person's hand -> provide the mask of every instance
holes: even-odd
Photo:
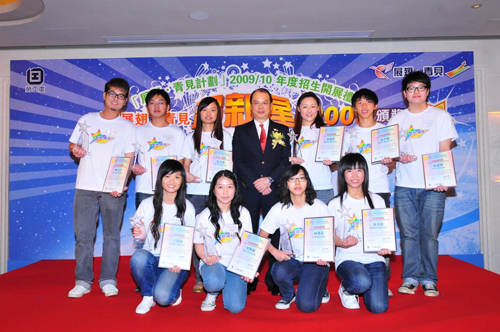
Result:
[[[271,184],[271,183],[268,177],[263,177],[256,180],[255,180],[253,184],[257,191],[258,191],[262,194],[265,190],[266,189],[270,188]]]
[[[389,157],[386,157],[384,158],[379,162],[384,165],[388,165],[392,163],[393,161],[393,159]]]
[[[319,260],[315,263],[318,265],[323,266],[328,266],[328,262],[323,260]]]
[[[110,192],[110,195],[117,198],[122,196],[122,193],[119,193],[119,192],[115,190],[116,191]],[[125,188],[124,186],[123,192],[124,192],[128,189],[127,185]]]
[[[437,188],[434,189],[434,191],[439,192],[446,192],[448,189],[448,187],[444,186],[440,184],[439,184]]]
[[[391,255],[393,253],[388,249],[382,249],[378,251],[377,254],[381,256]]]
[[[132,233],[133,237],[143,241],[146,239],[146,231],[144,222],[141,219],[140,224],[141,225],[134,225],[132,229]]]
[[[357,245],[358,241],[358,238],[353,236],[349,236],[343,240],[342,243],[342,248],[346,249],[354,246]]]
[[[272,191],[273,190],[269,187],[270,188],[265,189],[260,193],[265,196],[266,195],[270,194]]]
[[[80,158],[82,158],[86,156],[87,155],[87,151],[81,147],[75,144],[72,149],[72,153],[75,157]]]
[[[412,155],[406,154],[402,154],[400,157],[399,162],[405,164],[413,162],[417,160],[417,157]]]
[[[173,266],[175,267],[169,268],[169,272],[176,273],[180,273],[181,271],[180,267],[177,266]]]
[[[252,283],[254,279],[250,279],[249,277],[243,277],[242,275],[241,279],[242,279],[246,282],[248,283]],[[257,272],[254,277],[255,278],[257,278],[259,276],[259,272]]]
[[[334,163],[330,160],[323,160],[323,165],[330,166]]]
[[[203,262],[207,265],[213,265],[217,263],[220,259],[220,257],[215,255],[209,255],[203,259]]]
[[[277,261],[286,261],[291,260],[291,256],[294,254],[291,252],[287,252],[279,250],[277,250],[273,255]]]
[[[146,171],[146,169],[142,166],[138,164],[135,164],[132,168],[132,172],[136,175],[141,175],[145,173]]]
[[[294,164],[300,164],[304,163],[304,159],[295,157],[291,157],[290,159],[290,163],[293,165]]]
[[[186,181],[189,183],[200,183],[201,181],[201,179],[195,176],[189,172],[186,172]]]

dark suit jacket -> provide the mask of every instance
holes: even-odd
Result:
[[[289,130],[287,126],[274,122],[270,120],[267,135],[267,139],[265,152],[263,154],[260,144],[259,135],[253,120],[245,124],[235,127],[232,146],[233,154],[233,165],[234,171],[238,179],[243,196],[254,195],[262,195],[253,187],[253,182],[262,177],[272,177],[275,182],[270,188],[276,193],[278,183],[285,168],[290,165],[289,159],[291,151],[288,134]],[[285,146],[278,144],[273,149],[271,133],[276,130],[284,135]]]

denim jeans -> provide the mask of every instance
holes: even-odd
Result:
[[[333,198],[334,194],[333,189],[328,189],[326,190],[316,190],[317,198],[326,204]]]
[[[143,200],[152,196],[154,195],[152,194],[137,192],[135,198],[135,206],[137,210],[140,204]]]
[[[389,303],[388,296],[388,286],[385,271],[385,264],[382,262],[377,262],[366,264],[362,264],[358,262],[348,260],[341,263],[337,268],[337,274],[342,280],[341,282],[342,286],[348,293],[358,295],[363,295],[364,301],[368,311],[375,313],[382,313],[387,311]]]
[[[403,259],[403,273],[402,275],[404,282],[409,282],[415,286],[427,284],[431,284],[435,285],[437,281],[437,268],[439,243],[437,238],[443,222],[446,193],[430,190],[401,187],[396,187],[395,192],[395,200],[396,216],[400,231],[402,253]]]
[[[198,215],[205,207],[205,203],[208,196],[204,195],[187,195],[187,199],[194,205],[196,215]],[[195,282],[200,282],[202,281],[202,277],[199,270],[200,260],[194,249],[193,251],[193,265],[195,272],[195,278],[196,278]]]
[[[101,288],[107,284],[111,284],[116,285],[116,276],[120,253],[120,230],[123,219],[124,207],[126,200],[126,193],[119,197],[114,197],[107,193],[77,189],[75,192],[73,212],[74,212],[74,230],[76,242],[75,247],[76,268],[75,273],[76,281],[76,285],[81,285],[88,289],[92,284],[94,277],[93,270],[94,244],[100,212],[102,220],[103,244],[101,267],[101,272],[99,282]]]
[[[204,288],[208,293],[216,295],[222,290],[224,308],[232,313],[240,313],[245,307],[247,296],[247,284],[240,276],[228,271],[226,267],[219,263],[212,265],[203,265],[200,270],[203,280]]]
[[[180,273],[169,272],[168,268],[162,268],[158,267],[159,257],[155,256],[150,252],[144,249],[140,249],[135,251],[130,260],[130,265],[132,274],[141,291],[142,296],[153,296],[154,300],[160,305],[163,306],[172,305],[180,295],[181,288],[189,273],[190,272],[182,270]]]
[[[294,282],[299,282],[296,298],[297,307],[300,311],[308,313],[316,311],[321,304],[322,298],[325,292],[329,274],[329,266],[321,266],[314,263],[303,263],[293,258],[287,261],[275,262],[272,268],[271,274],[275,283],[279,288],[283,300],[287,301],[292,299],[294,295]]]

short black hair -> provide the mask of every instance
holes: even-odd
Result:
[[[414,71],[406,75],[402,81],[402,91],[406,91],[407,88],[410,83],[416,82],[423,83],[430,92],[431,86],[431,81],[429,76],[421,71]]]
[[[124,91],[125,93],[125,98],[127,98],[128,100],[130,87],[128,83],[125,79],[121,78],[114,78],[110,80],[105,84],[105,91],[103,92],[107,92],[112,88],[110,87],[115,87],[120,89]]]
[[[170,105],[170,98],[168,94],[165,90],[157,88],[155,89],[150,90],[146,96],[145,101],[146,105],[148,105],[152,98],[158,95],[162,96],[165,100],[167,105]]]
[[[354,109],[357,101],[363,98],[364,98],[368,101],[372,101],[377,106],[379,101],[376,93],[369,89],[363,88],[354,93],[351,100],[351,104]]]
[[[250,96],[250,103],[252,103],[253,97],[256,92],[261,92],[266,93],[270,96],[269,97],[271,104],[273,101],[271,93],[266,89],[264,88],[259,88],[255,90],[254,90]]]

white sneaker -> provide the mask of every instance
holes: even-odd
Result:
[[[182,301],[182,288],[180,291],[180,294],[176,301],[170,306],[175,306],[179,305]]]
[[[330,294],[328,290],[326,289],[325,288],[325,292],[322,298],[322,304],[328,303],[330,300]]]
[[[201,306],[201,310],[204,311],[212,311],[214,310],[216,306],[215,302],[217,297],[217,295],[209,294],[208,293],[205,299],[202,303]]]
[[[76,285],[73,289],[69,291],[68,296],[70,298],[79,298],[86,294],[90,292],[90,289],[85,288],[85,287],[80,285]]]
[[[112,284],[106,284],[106,285],[102,287],[102,291],[106,297],[109,297],[118,295],[118,290],[116,286]]]
[[[296,298],[295,294],[292,299],[287,301],[287,300],[280,299],[275,305],[275,308],[280,310],[284,310],[289,309],[292,303],[295,302]]]
[[[360,309],[359,303],[359,299],[357,295],[352,295],[345,291],[341,285],[338,292],[343,306],[348,309]]]
[[[150,310],[154,305],[155,307],[155,303],[153,299],[153,296],[143,296],[143,298],[140,304],[137,306],[136,311],[137,314],[145,314],[150,311]]]

